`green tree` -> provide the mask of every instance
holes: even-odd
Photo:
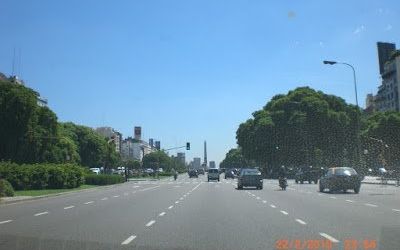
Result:
[[[228,151],[224,159],[220,164],[220,168],[238,168],[249,167],[249,165],[253,165],[247,160],[246,160],[242,153],[240,148],[233,148]]]
[[[326,166],[337,165],[342,165],[344,161],[350,161],[353,166],[357,166],[357,121],[360,117],[361,113],[355,106],[346,104],[344,100],[338,97],[314,90],[308,87],[301,87],[288,92],[285,96],[281,94],[273,97],[262,109],[253,113],[253,117],[240,125],[237,131],[237,142],[245,157],[255,161],[269,171],[273,171],[281,165],[297,167],[304,165],[322,165]]]

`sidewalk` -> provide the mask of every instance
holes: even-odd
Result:
[[[365,176],[365,177],[362,181],[362,183],[369,184],[386,185],[392,185],[396,186],[397,182],[396,180],[392,180],[388,179],[382,181],[381,178],[382,177],[374,176]]]

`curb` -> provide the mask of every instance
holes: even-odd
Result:
[[[362,184],[368,184],[379,185],[383,185],[398,186],[394,183],[389,183],[383,184],[379,182],[362,182]]]
[[[117,183],[119,184],[115,184],[103,186],[94,187],[81,190],[76,190],[58,193],[50,194],[46,195],[34,196],[28,196],[19,200],[9,200],[5,201],[0,198],[0,207],[3,205],[7,205],[19,203],[27,201],[32,201],[40,199],[56,197],[66,195],[82,192],[86,192],[95,191],[99,190],[104,189],[114,188],[115,186],[125,184],[123,183]]]

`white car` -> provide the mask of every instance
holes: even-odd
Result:
[[[98,175],[99,173],[100,175],[100,168],[90,168],[90,170],[94,173]]]
[[[148,167],[145,171],[145,173],[150,174],[151,174],[155,171],[153,169],[149,168]]]
[[[209,169],[208,172],[208,183],[211,180],[218,180],[219,183],[220,179],[220,176],[219,169],[213,168],[214,169]]]
[[[159,168],[158,171],[159,173],[163,173],[163,171],[164,173],[163,168]]]

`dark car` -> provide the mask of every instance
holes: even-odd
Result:
[[[225,179],[231,178],[233,179],[235,178],[235,174],[234,169],[226,169],[225,172]]]
[[[258,189],[263,189],[263,181],[262,176],[260,171],[256,169],[242,169],[238,178],[238,184],[237,188],[240,189],[241,189],[248,186],[255,187]]]
[[[340,167],[336,168],[329,168],[326,174],[320,178],[319,187],[320,192],[322,192],[326,189],[329,189],[330,192],[338,191],[340,190],[345,192],[349,189],[353,189],[355,193],[359,193],[361,185],[361,179],[357,172],[353,168],[345,167]]]
[[[202,168],[201,168],[197,170],[198,174],[200,175],[200,174],[204,175],[205,174],[205,170]]]
[[[189,178],[196,177],[194,178],[198,178],[198,174],[197,170],[193,169],[190,169],[188,172]]]
[[[295,182],[298,183],[300,182],[302,184],[306,181],[311,184],[313,181],[316,185],[317,183],[319,178],[321,177],[322,173],[321,169],[314,168],[310,166],[311,167],[305,167],[298,169],[298,170],[295,175]]]

